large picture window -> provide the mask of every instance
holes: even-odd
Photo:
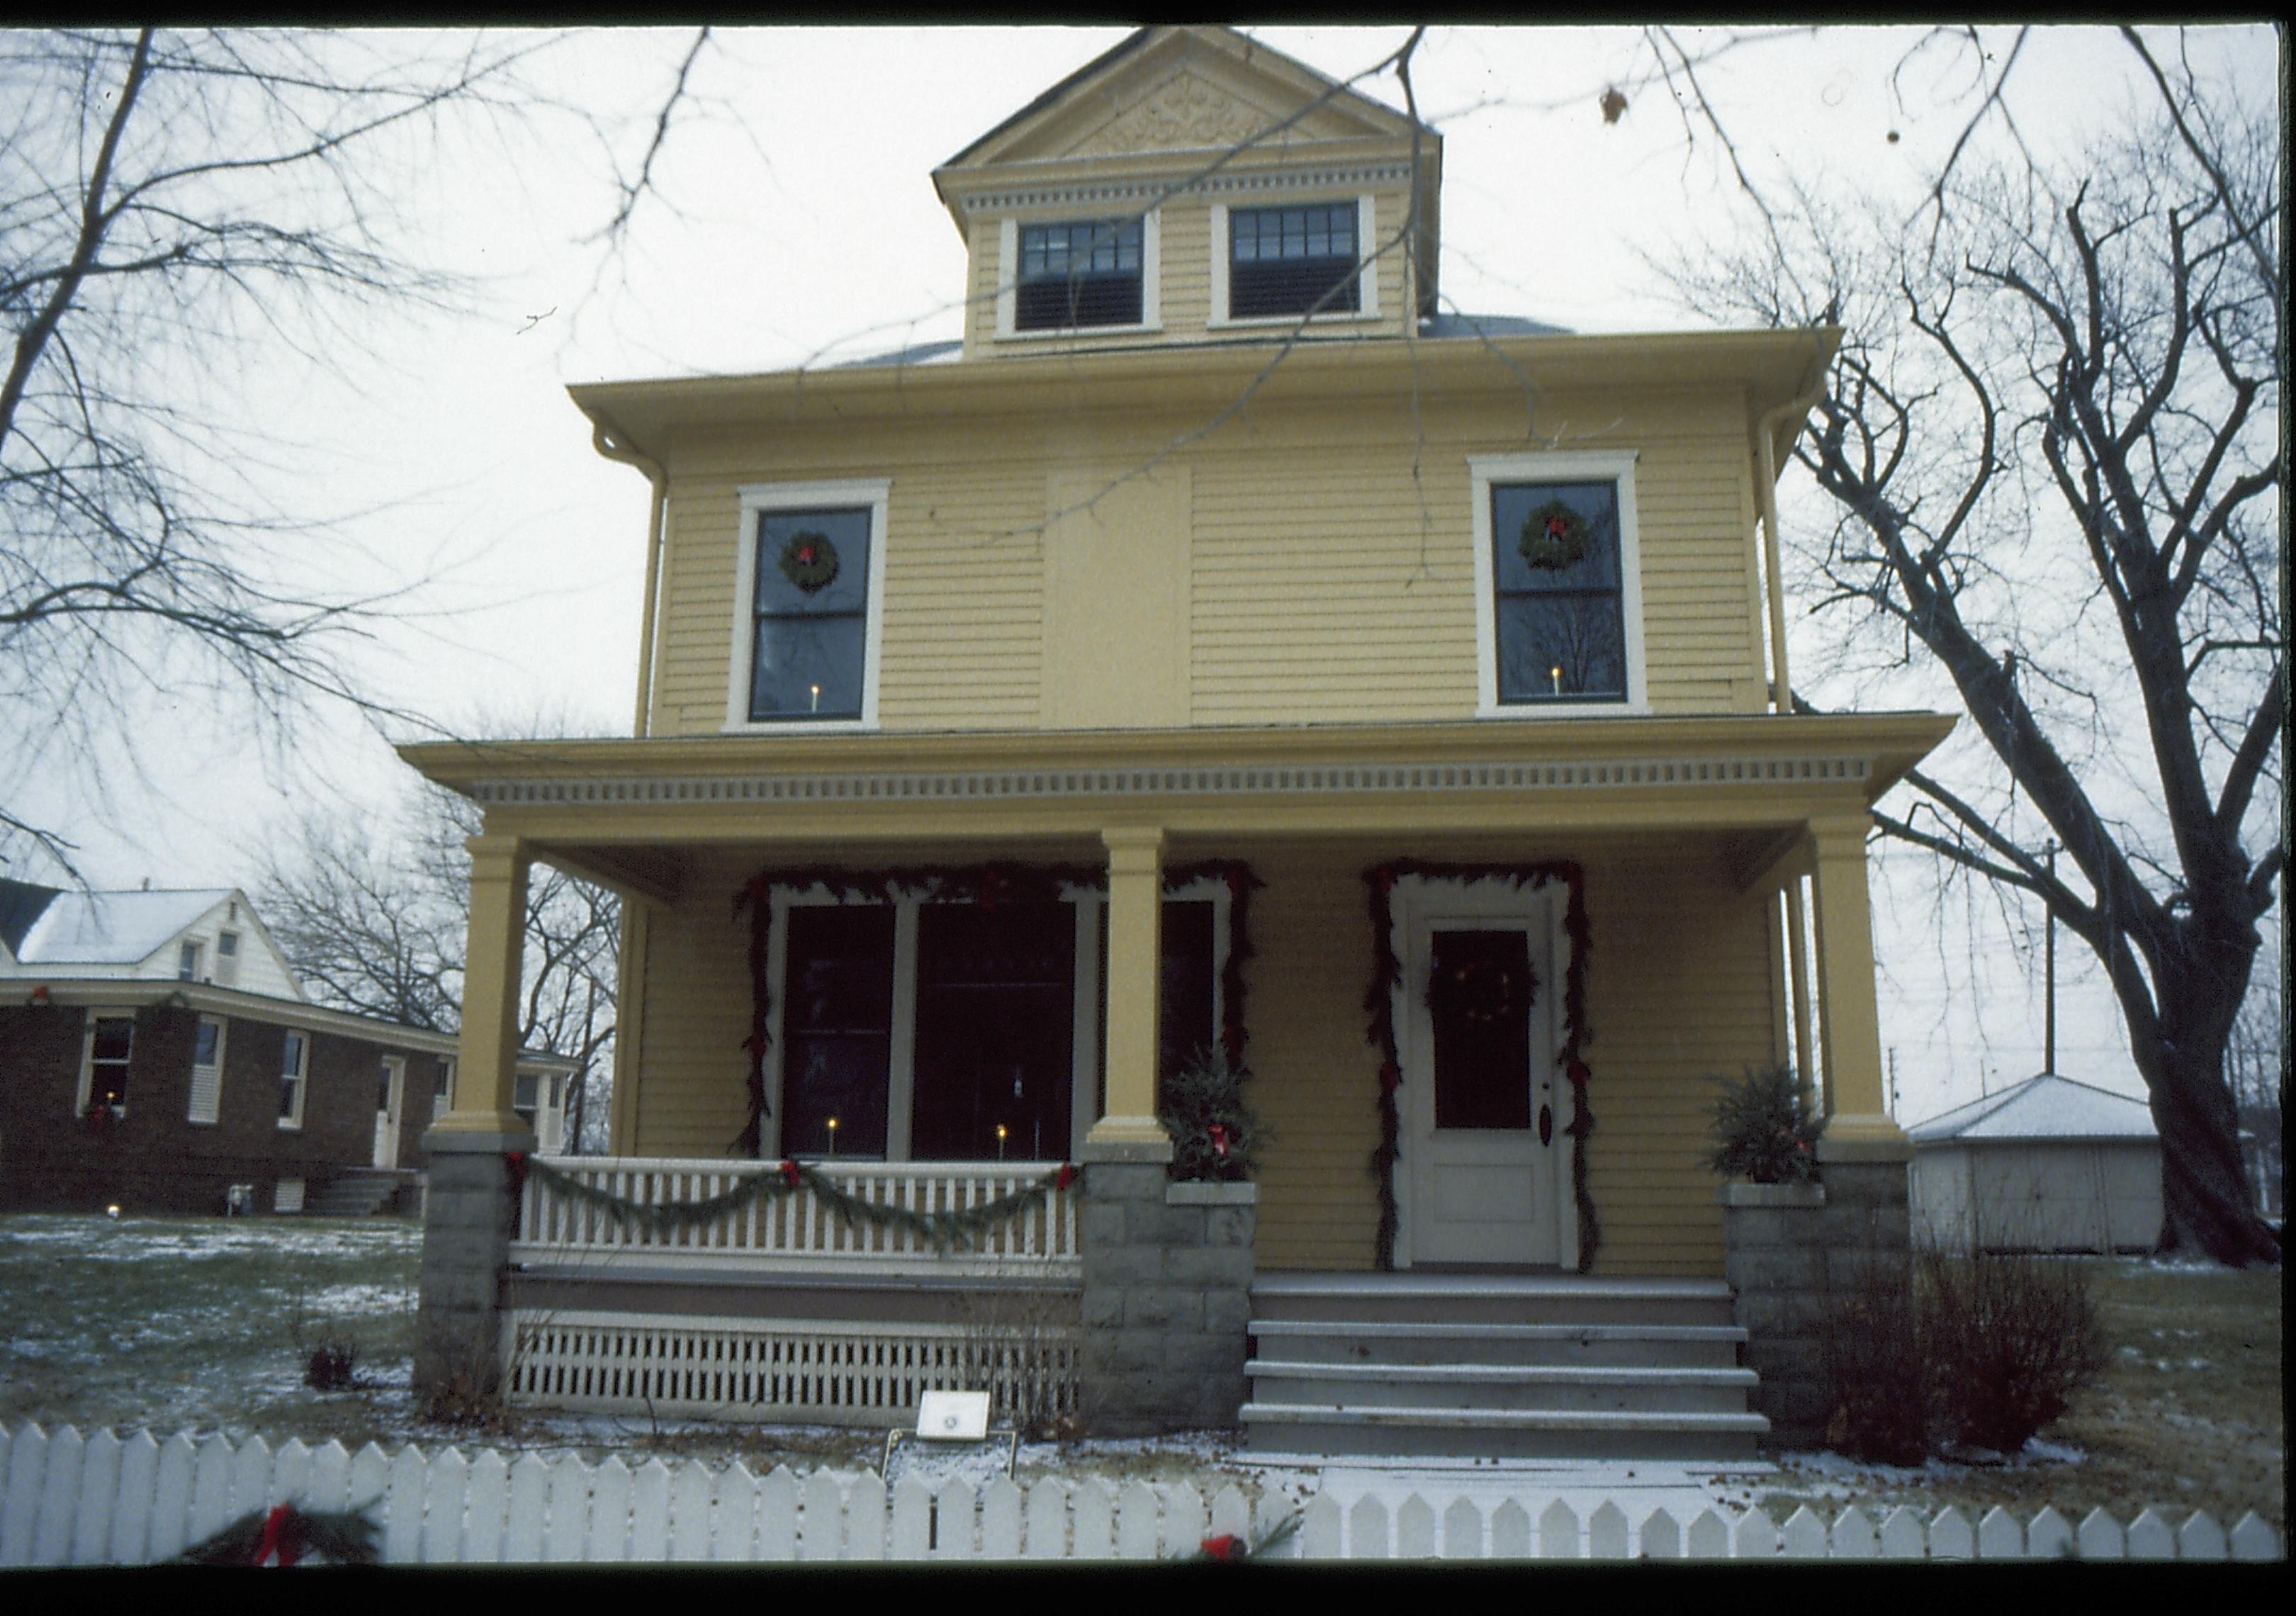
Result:
[[[1070,1158],[1099,1112],[1100,1043],[1105,1001],[1104,895],[1074,888],[1061,901],[935,902],[925,893],[884,901],[831,901],[824,891],[775,893],[770,969],[776,982],[768,1061],[779,1143],[767,1135],[766,1151],[809,1159],[1044,1161]],[[1168,890],[1162,917],[1162,1063],[1167,1074],[1217,1041],[1226,942],[1226,889],[1210,881]]]
[[[1472,461],[1480,677],[1480,710],[1487,714],[1548,710],[1644,710],[1638,570],[1630,455],[1554,455]]]
[[[742,489],[743,534],[739,558],[734,643],[727,720],[729,728],[826,726],[853,728],[874,724],[878,628],[882,598],[883,545],[887,483],[876,482],[768,486]]]

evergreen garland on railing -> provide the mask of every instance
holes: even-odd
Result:
[[[868,1225],[916,1235],[943,1251],[954,1244],[972,1250],[979,1237],[1043,1205],[1050,1197],[1080,1182],[1080,1169],[1065,1163],[1029,1185],[980,1205],[931,1214],[870,1202],[844,1190],[812,1164],[783,1160],[774,1171],[751,1174],[730,1190],[701,1200],[661,1203],[639,1202],[600,1188],[539,1158],[526,1160],[526,1175],[570,1199],[603,1210],[619,1223],[633,1224],[658,1234],[698,1227],[762,1201],[780,1199],[808,1189],[848,1226]]]
[[[1366,869],[1375,965],[1364,1005],[1370,1017],[1368,1038],[1380,1055],[1380,1141],[1370,1160],[1380,1194],[1380,1221],[1376,1235],[1376,1264],[1381,1272],[1392,1269],[1398,1215],[1394,1189],[1394,1168],[1400,1156],[1397,1092],[1402,1080],[1391,996],[1401,980],[1402,965],[1393,948],[1391,895],[1396,881],[1406,876],[1469,882],[1497,879],[1534,890],[1554,880],[1567,883],[1564,928],[1571,947],[1564,989],[1563,1042],[1559,1056],[1573,1091],[1573,1120],[1565,1132],[1577,1142],[1572,1162],[1573,1189],[1578,1220],[1578,1272],[1590,1272],[1600,1241],[1599,1221],[1587,1183],[1587,1140],[1595,1129],[1587,1094],[1591,1072],[1581,1057],[1582,1046],[1592,1040],[1585,1021],[1585,976],[1590,944],[1582,867],[1567,860],[1517,866],[1432,863],[1404,859]]]

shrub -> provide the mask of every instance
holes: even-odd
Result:
[[[322,1336],[310,1352],[306,1367],[306,1383],[314,1389],[324,1391],[345,1390],[353,1388],[357,1349],[355,1341],[344,1337]]]
[[[1173,1141],[1174,1155],[1167,1172],[1176,1180],[1243,1181],[1252,1177],[1259,1166],[1259,1154],[1274,1137],[1243,1098],[1242,1090],[1251,1076],[1245,1068],[1230,1064],[1224,1054],[1199,1053],[1161,1084],[1160,1116]]]
[[[1915,1297],[1908,1264],[1900,1257],[1876,1251],[1860,1267],[1857,1282],[1834,1299],[1820,1336],[1821,1358],[1833,1409],[1826,1431],[1827,1446],[1861,1462],[1908,1465],[1920,1464],[1931,1453],[1927,1374],[1919,1341]]]
[[[1819,1176],[1816,1145],[1824,1128],[1824,1119],[1815,1114],[1812,1095],[1790,1067],[1749,1068],[1741,1079],[1710,1078],[1724,1091],[1717,1104],[1714,1131],[1718,1146],[1708,1159],[1709,1168],[1723,1176],[1766,1185],[1815,1183]]]
[[[1931,1252],[1919,1261],[1923,1341],[1931,1370],[1934,1407],[1943,1431],[1956,1443],[2006,1453],[2014,1452],[2066,1411],[2074,1394],[2108,1366],[2109,1347],[2082,1264],[2022,1255],[1949,1256]]]
[[[1910,1259],[1877,1250],[1861,1265],[1859,1280],[1833,1301],[1821,1336],[1821,1353],[1833,1410],[1826,1445],[1860,1461],[1914,1465],[1941,1448],[1958,1447],[2013,1454],[2067,1410],[2074,1395],[2106,1367],[2110,1349],[2082,1267],[2079,1263],[2018,1256],[1958,1256],[1928,1251]]]

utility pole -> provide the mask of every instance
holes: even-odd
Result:
[[[2055,1072],[2056,1010],[2054,972],[2055,952],[2055,921],[2053,903],[2047,903],[2045,939],[2045,1051],[2044,1071],[2052,1074]],[[2046,848],[2047,870],[2053,886],[2057,845],[2053,840]]]

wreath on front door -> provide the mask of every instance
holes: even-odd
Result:
[[[1434,1014],[1479,1025],[1505,1026],[1525,1021],[1540,986],[1535,971],[1525,963],[1518,968],[1496,959],[1469,959],[1431,970],[1424,1001]]]
[[[834,545],[825,534],[814,531],[800,531],[791,536],[781,551],[778,565],[792,585],[808,594],[816,593],[832,584],[839,574],[840,562]]]
[[[1520,537],[1521,553],[1527,563],[1535,568],[1554,571],[1563,570],[1585,559],[1590,540],[1587,519],[1559,499],[1551,499],[1530,512],[1522,523]]]

